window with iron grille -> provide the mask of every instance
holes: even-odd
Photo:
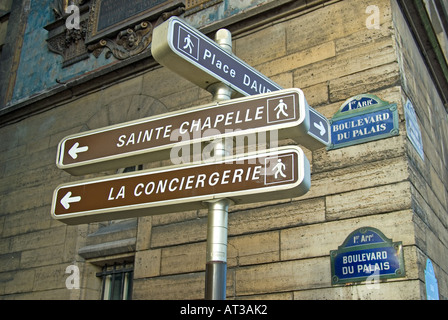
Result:
[[[131,300],[132,298],[133,265],[133,262],[126,262],[120,263],[115,263],[112,265],[105,265],[102,270],[95,275],[102,278],[102,289],[101,300]]]

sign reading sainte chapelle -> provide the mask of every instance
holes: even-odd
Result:
[[[356,230],[349,235],[341,246],[336,250],[330,251],[332,285],[357,282],[362,282],[371,279],[377,280],[381,279],[400,278],[405,276],[405,271],[403,249],[402,242],[394,242],[386,237],[380,230],[370,227],[364,227]]]
[[[399,129],[398,124],[399,122],[397,105],[386,102],[373,95],[368,94],[364,94],[352,98],[345,102],[340,109],[330,121],[331,129],[331,145],[328,149],[330,150],[363,143],[375,140],[387,138],[394,136],[399,135]]]

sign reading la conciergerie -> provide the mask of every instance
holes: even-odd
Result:
[[[369,227],[358,229],[350,234],[339,248],[330,252],[331,261],[332,283],[334,285],[346,283],[361,282],[367,280],[372,277],[375,280],[379,279],[400,278],[405,276],[405,271],[403,249],[402,242],[392,242],[392,240],[385,237],[383,233],[377,229]]]
[[[397,105],[386,102],[373,95],[366,94],[354,97],[350,99],[343,105],[330,122],[331,126],[331,145],[328,149],[330,150],[358,144],[399,135],[398,118],[398,112]]]

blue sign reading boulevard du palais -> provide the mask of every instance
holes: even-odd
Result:
[[[330,121],[331,127],[331,145],[328,149],[334,149],[367,142],[399,135],[398,122],[398,114],[397,105],[386,102],[373,95],[362,95],[350,99],[345,103]]]
[[[356,230],[350,234],[338,249],[330,252],[331,263],[332,283],[334,285],[346,283],[360,282],[371,279],[375,280],[393,278],[405,277],[405,271],[402,242],[392,242],[391,239],[386,238],[382,232],[375,228],[367,227]]]

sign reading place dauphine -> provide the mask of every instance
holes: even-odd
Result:
[[[397,105],[386,102],[373,95],[361,95],[350,99],[345,103],[330,121],[331,129],[331,145],[328,149],[335,149],[399,135],[399,122]]]
[[[246,96],[272,92],[283,89],[282,88],[237,57],[230,53],[224,50],[215,42],[177,17],[172,17],[154,30],[152,46],[151,51],[156,61],[166,66],[185,78],[202,88],[207,89],[211,84],[221,81],[242,95]],[[198,69],[192,72],[192,64]]]
[[[402,242],[394,242],[386,237],[380,230],[369,227],[358,229],[350,234],[339,248],[330,252],[332,285],[356,282],[360,282],[371,279],[374,280],[405,277],[405,272],[404,259]]]
[[[54,192],[51,212],[53,217],[68,224],[75,224],[132,217],[201,209],[205,207],[204,202],[216,199],[229,198],[237,204],[249,203],[262,201],[298,197],[306,193],[310,188],[310,165],[302,150],[297,147],[283,147],[276,151],[231,157],[214,162],[204,162],[144,171],[70,183],[59,186]]]
[[[218,82],[222,82],[241,95],[248,96],[274,92],[283,88],[234,55],[221,48],[218,44],[179,18],[173,17],[154,29],[152,45],[152,54],[156,61],[202,88],[206,89],[211,85]],[[308,106],[309,119],[310,125],[307,134],[301,137],[300,143],[307,148],[313,150],[330,145],[330,128],[328,120],[314,109]]]

